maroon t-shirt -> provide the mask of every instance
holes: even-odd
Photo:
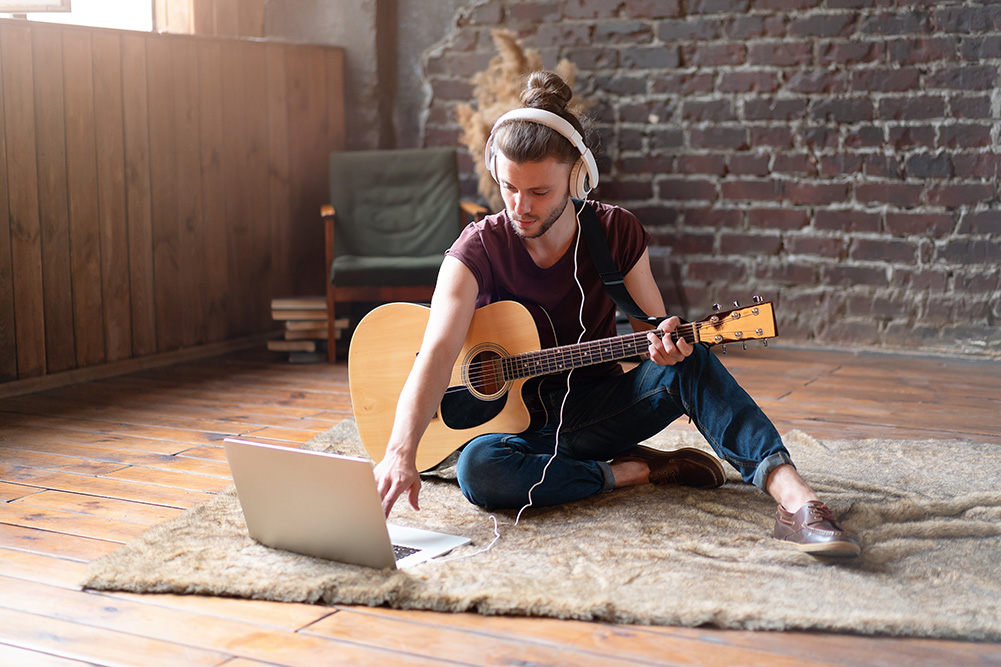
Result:
[[[558,345],[577,343],[581,333],[580,319],[587,327],[581,342],[616,336],[614,303],[602,284],[585,242],[581,240],[578,247],[576,236],[565,255],[549,268],[540,268],[530,256],[521,238],[513,231],[506,210],[467,226],[446,254],[456,258],[471,270],[479,285],[477,308],[500,300],[512,300],[544,310],[552,321]],[[648,245],[649,236],[634,215],[618,207],[591,201],[586,203],[594,208],[614,259],[624,276],[634,267]],[[610,362],[579,370],[574,373],[590,377],[622,372],[617,362]],[[574,248],[577,252],[576,270],[584,293],[583,317],[579,318],[581,306],[581,294],[574,277]]]

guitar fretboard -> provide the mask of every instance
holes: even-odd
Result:
[[[657,330],[651,330],[577,344],[572,344],[504,357],[501,361],[504,381],[508,381],[555,373],[605,362],[626,359],[646,352],[649,345],[647,334],[651,332],[662,337],[664,332]],[[671,334],[672,341],[676,342],[683,337],[688,342],[693,344],[697,341],[695,323],[682,325]]]

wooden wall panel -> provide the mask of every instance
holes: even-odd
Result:
[[[0,25],[0,48],[2,54],[6,144],[7,148],[5,169],[8,181],[8,207],[11,261],[13,277],[13,312],[18,377],[31,377],[44,374],[46,369],[45,348],[45,321],[42,286],[42,264],[34,100],[33,66],[31,49],[32,35],[28,27],[5,22]]]
[[[246,304],[250,301],[252,275],[251,271],[252,253],[249,200],[246,196],[250,183],[248,170],[236,167],[244,163],[247,138],[246,116],[241,112],[246,107],[244,75],[241,49],[224,49],[221,57],[223,126],[222,145],[223,190],[225,194],[227,217],[229,221],[227,240],[228,278],[230,295],[234,304]],[[247,308],[234,308],[231,314],[231,334],[244,335],[251,331],[253,311]]]
[[[177,217],[179,197],[183,196],[177,185],[176,153],[178,140],[174,118],[175,91],[171,44],[173,38],[147,41],[147,58],[150,170],[152,226],[152,248],[156,325],[157,351],[181,348],[183,343],[182,326],[184,303],[181,291],[180,231]]]
[[[176,149],[176,168],[178,241],[179,265],[184,269],[180,272],[178,287],[181,297],[181,317],[175,326],[179,327],[182,345],[188,347],[206,342],[206,324],[203,314],[204,294],[202,288],[207,252],[202,214],[202,195],[200,165],[200,120],[198,112],[198,68],[196,43],[189,39],[171,40],[174,87],[173,103]]]
[[[155,310],[149,142],[149,121],[147,91],[147,69],[146,46],[148,37],[126,34],[122,38],[123,132],[124,137],[129,257],[129,280],[131,300],[132,357],[140,357],[155,353],[157,348]]]
[[[225,0],[228,2],[237,5],[238,14],[237,19],[237,34],[242,36],[255,37],[259,37],[264,35],[265,16],[265,0]],[[222,0],[216,0],[217,3]]]
[[[32,30],[32,58],[34,82],[34,107],[36,135],[40,229],[41,234],[46,372],[58,372],[76,367],[74,336],[68,207],[67,163],[65,130],[64,79],[61,29],[45,27]]]
[[[272,288],[274,292],[291,294],[293,289],[290,268],[290,255],[292,246],[290,211],[288,133],[288,112],[286,100],[285,46],[271,44],[266,47],[267,71],[267,104],[269,155],[268,181],[270,209],[269,213],[271,236],[271,258],[273,279]]]
[[[270,220],[268,134],[267,74],[265,44],[246,42],[242,46],[242,62],[245,97],[244,115],[247,134],[254,139],[244,143],[245,160],[244,171],[247,177],[247,188],[242,195],[248,200],[252,264],[248,298],[253,307],[250,313],[250,331],[258,331],[266,327],[270,319],[270,297],[275,294],[271,257],[271,224]]]
[[[213,7],[213,28],[210,34],[219,35],[240,35],[240,13],[238,5],[238,0],[209,0]],[[201,0],[198,2],[193,1],[194,4],[201,4],[208,0]]]
[[[215,34],[215,29],[214,8],[210,2],[203,1],[195,3],[190,0],[188,0],[188,11],[190,15],[189,23],[191,32],[194,34],[208,35]]]
[[[8,173],[0,174],[0,382],[6,382],[17,378],[17,353],[14,323],[13,270],[11,259],[10,217],[6,214],[9,209],[8,186]],[[4,101],[3,51],[0,47],[0,164],[7,164],[7,158]],[[0,40],[4,36],[0,33]]]
[[[327,198],[327,162],[330,151],[343,149],[343,57],[340,49],[233,39],[135,33],[0,20],[0,156],[6,168],[0,196],[0,382],[173,351],[274,329],[268,304],[274,296],[323,293],[324,271],[318,208]]]
[[[342,92],[345,88],[344,52],[340,50],[328,49],[324,51],[326,79],[323,89],[327,96],[325,103],[327,111],[326,127],[328,136],[327,140],[331,145],[344,146],[346,139],[346,121],[343,96]]]
[[[72,288],[73,325],[77,368],[105,362],[105,347],[100,250],[100,223],[97,180],[96,123],[94,101],[91,34],[83,31],[68,31],[63,34],[63,60],[66,124],[67,181],[70,237],[70,264]]]
[[[120,35],[112,32],[96,32],[92,36],[94,96],[94,116],[101,121],[95,124],[97,193],[99,216],[101,302],[107,361],[117,361],[131,357],[132,343],[132,316],[129,283],[128,221],[126,207],[121,45]]]
[[[229,36],[260,37],[264,35],[265,9],[265,0],[155,0],[157,27],[174,34],[191,34]]]
[[[230,305],[228,227],[218,222],[228,219],[222,162],[223,148],[223,107],[221,45],[216,41],[202,40],[198,42],[199,84],[200,156],[203,199],[203,216],[205,228],[206,258],[203,289],[204,293],[202,316],[205,322],[206,340],[222,340],[230,334]]]
[[[7,213],[9,207],[7,172],[0,176],[0,382],[10,381],[17,377],[17,353],[14,323],[13,272],[11,253],[10,219]],[[4,103],[3,51],[0,47],[0,163],[7,165],[7,158]]]
[[[297,122],[289,124],[290,188],[292,204],[293,257],[299,265],[322,268],[324,251],[321,243],[317,243],[312,231],[302,221],[312,219],[315,209],[309,193],[322,191],[324,200],[329,199],[327,178],[329,157],[313,149],[312,144],[319,139],[325,142],[330,141],[328,117],[326,109],[327,64],[324,51],[317,47],[306,47],[288,52],[286,62],[286,76],[290,110],[295,110]],[[326,275],[309,275],[301,273],[295,277],[311,285],[326,279]],[[296,290],[305,290],[307,285],[301,282],[296,285]]]

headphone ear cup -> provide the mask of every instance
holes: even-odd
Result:
[[[484,152],[484,161],[489,173],[494,181],[494,182],[498,182],[495,170],[495,162],[493,148],[493,134],[492,131],[486,142]]]
[[[590,184],[588,181],[588,170],[583,158],[579,158],[572,167],[569,180],[570,192],[571,197],[578,199],[585,199],[591,190]]]

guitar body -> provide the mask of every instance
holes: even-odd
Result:
[[[526,379],[504,381],[494,369],[496,361],[512,355],[540,350],[540,338],[536,319],[525,306],[512,301],[500,301],[476,310],[453,371],[448,390],[421,441],[417,453],[417,469],[422,472],[435,466],[468,441],[484,433],[517,433],[528,429],[531,420],[521,392]],[[430,311],[428,307],[407,303],[391,303],[376,308],[363,318],[354,332],[349,350],[349,383],[353,409],[360,437],[367,452],[376,461],[383,459],[392,428],[398,401],[420,348]]]

